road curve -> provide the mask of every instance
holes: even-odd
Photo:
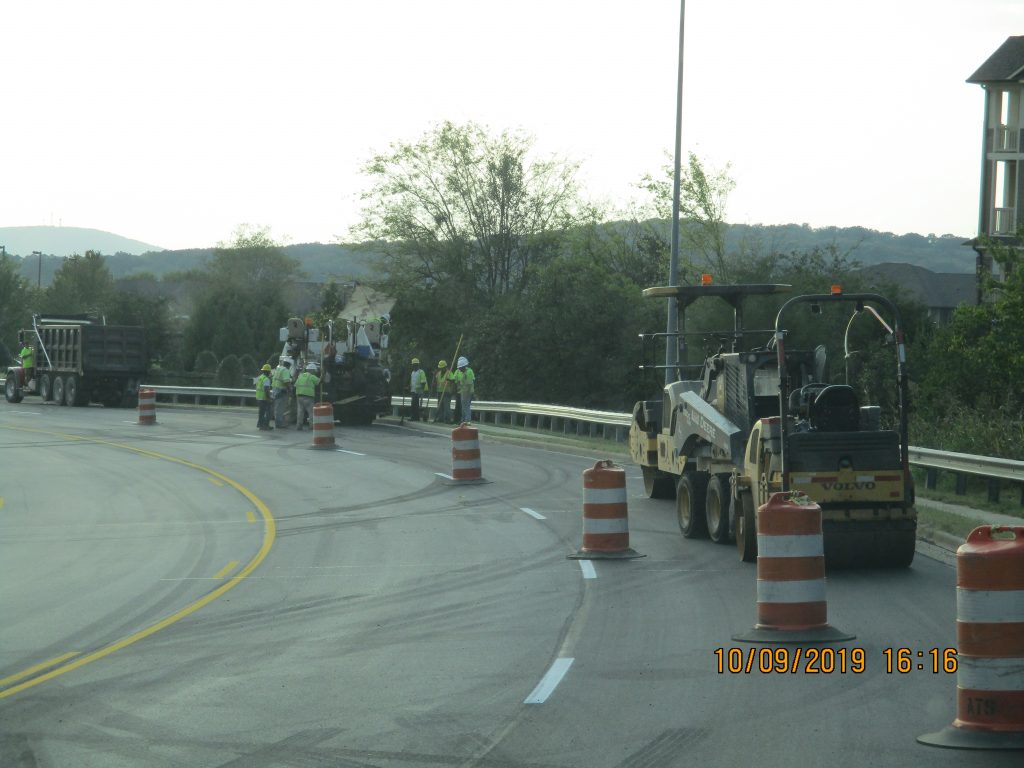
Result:
[[[581,542],[581,473],[597,459],[484,438],[482,485],[452,486],[438,475],[452,470],[449,434],[432,426],[387,424],[336,430],[339,451],[312,451],[309,432],[258,433],[250,410],[160,408],[157,426],[139,427],[131,411],[68,407],[0,404],[4,480],[0,492],[0,766],[565,766],[627,768],[705,765],[956,766],[1018,765],[1020,754],[942,750],[918,745],[914,737],[949,725],[955,714],[955,676],[924,670],[887,674],[885,649],[942,650],[955,642],[955,573],[948,564],[920,556],[909,570],[829,574],[829,622],[857,638],[832,648],[833,671],[757,672],[729,672],[728,659],[746,664],[750,647],[730,639],[755,623],[754,568],[738,562],[734,549],[680,537],[671,502],[644,500],[638,471],[627,467],[631,544],[644,558],[620,562],[569,560]],[[850,669],[855,651],[865,670]]]

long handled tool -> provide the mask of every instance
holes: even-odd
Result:
[[[452,363],[444,370],[450,372],[454,369],[456,360],[459,359],[459,350],[462,349],[462,341],[466,334],[459,334],[459,343],[455,345],[455,352],[452,356]],[[441,390],[437,397],[437,409],[440,410],[441,404],[441,398],[447,396],[447,382],[450,382],[445,374],[444,380],[444,384],[441,385]],[[427,413],[427,418],[430,418],[429,409]]]

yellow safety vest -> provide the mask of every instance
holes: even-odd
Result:
[[[256,378],[256,389],[255,396],[257,401],[266,400],[269,398],[264,385],[271,379],[264,373],[260,373],[262,374]]]
[[[302,371],[296,380],[295,387],[296,396],[315,397],[315,387],[319,384],[320,380],[317,376],[307,371]]]

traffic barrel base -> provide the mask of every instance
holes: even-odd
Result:
[[[993,750],[1024,750],[1024,527],[987,526],[974,529],[957,551],[957,715],[952,724],[941,731],[917,737],[919,743],[947,748]]]
[[[451,476],[438,473],[443,479],[447,485],[455,485],[462,486],[466,485],[485,484],[489,482],[482,475],[482,467],[479,434],[477,429],[464,422],[451,431],[452,449],[452,471]]]
[[[140,425],[152,425],[156,424],[156,393],[154,389],[150,388],[140,388],[138,391],[138,419],[137,423]]]
[[[778,492],[757,510],[757,624],[749,632],[733,635],[733,639],[740,642],[775,644],[824,644],[851,640],[856,637],[828,625],[825,589],[825,565],[821,508],[804,495]]]
[[[332,403],[315,403],[313,407],[312,424],[312,449],[335,449],[336,445],[333,430],[334,422],[333,407]]]
[[[625,471],[608,460],[602,460],[583,472],[583,546],[574,554],[567,555],[569,559],[632,559],[644,557],[629,546],[627,494],[625,484]]]

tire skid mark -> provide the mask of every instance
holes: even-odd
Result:
[[[239,584],[257,568],[267,556],[275,540],[276,526],[274,517],[264,503],[248,489],[232,479],[207,467],[179,458],[106,439],[30,428],[0,425],[4,429],[53,437],[76,443],[90,443],[129,451],[143,456],[166,461],[202,472],[232,487],[253,504],[260,512],[264,520],[264,534],[261,546],[255,556],[235,575],[198,599],[160,620],[117,641],[90,652],[85,652],[68,662],[0,691],[0,700],[108,656],[154,634],[188,616],[212,602]]]

